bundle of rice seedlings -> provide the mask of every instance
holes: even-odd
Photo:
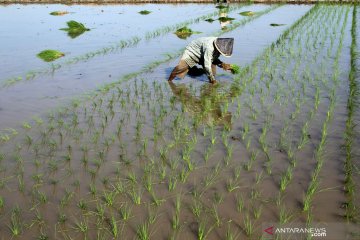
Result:
[[[245,12],[241,12],[238,14],[245,16],[252,16],[256,13],[252,11],[243,11]]]
[[[147,10],[143,10],[137,13],[144,15],[147,15],[151,13],[152,12]]]
[[[73,20],[67,22],[68,28],[63,28],[59,30],[67,31],[69,36],[72,38],[75,38],[82,34],[86,31],[90,31],[91,30],[87,28],[81,23],[77,22]]]
[[[50,15],[59,16],[64,15],[70,13],[66,11],[53,11],[55,12],[51,12]]]
[[[61,57],[65,56],[65,54],[59,51],[55,50],[50,50],[48,49],[43,51],[36,55],[38,56],[38,57],[47,62],[50,62],[55,60]]]
[[[185,39],[193,34],[197,34],[201,32],[199,32],[193,31],[189,28],[185,26],[186,27],[179,28],[175,33],[179,38],[184,39]]]
[[[235,64],[234,64],[229,65],[231,66],[231,72],[234,74],[236,74],[240,73],[240,66],[239,66]]]

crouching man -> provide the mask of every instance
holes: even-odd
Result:
[[[192,70],[198,70],[195,65],[198,64],[202,66],[207,76],[208,76],[209,82],[213,84],[216,83],[215,77],[216,73],[216,66],[217,66],[226,70],[231,70],[231,65],[224,63],[219,59],[220,55],[225,57],[229,57],[232,55],[234,39],[232,38],[203,37],[194,40],[187,46],[177,66],[173,70],[170,75],[168,81],[172,81],[176,77],[183,78],[189,71],[189,75]]]

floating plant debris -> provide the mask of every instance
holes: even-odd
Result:
[[[67,22],[68,28],[63,28],[59,30],[67,31],[69,36],[72,38],[75,38],[82,34],[86,31],[90,31],[91,30],[87,28],[81,23],[77,22],[73,20]]]
[[[273,27],[278,26],[282,26],[287,24],[283,24],[271,23],[270,26],[275,26]]]
[[[55,12],[51,12],[50,15],[59,16],[60,16],[70,13],[66,11],[53,11]]]
[[[198,32],[192,31],[189,27],[188,29],[185,25],[185,27],[183,27],[177,30],[175,33],[179,38],[184,39],[185,39],[193,34],[198,34],[202,32]]]
[[[236,18],[224,17],[219,17],[218,20],[222,22],[225,22],[234,20]]]
[[[50,50],[48,49],[43,51],[36,55],[38,56],[38,57],[47,62],[50,62],[55,60],[61,57],[65,56],[65,54],[59,51],[55,50]]]
[[[231,72],[234,74],[238,74],[240,71],[240,66],[239,66],[235,64],[231,64],[230,67],[231,65]]]
[[[147,15],[151,13],[152,12],[147,10],[143,10],[139,12],[138,13],[142,15]]]
[[[210,18],[206,19],[204,20],[211,23],[215,21],[214,19]]]
[[[251,16],[255,15],[255,12],[251,11],[243,11],[245,12],[241,12],[238,14],[245,16]]]

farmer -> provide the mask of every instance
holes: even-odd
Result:
[[[230,64],[226,64],[219,60],[220,54],[226,57],[230,57],[232,55],[234,38],[202,37],[192,41],[186,48],[177,66],[173,70],[170,75],[168,81],[172,81],[176,76],[182,78],[189,72],[190,76],[192,72],[200,71],[195,65],[198,64],[202,65],[203,68],[208,77],[210,83],[215,84],[216,82],[215,78],[216,70],[216,66],[223,68],[225,70],[230,70],[232,69]]]

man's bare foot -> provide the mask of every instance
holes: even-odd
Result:
[[[215,80],[214,80],[209,82],[213,85],[214,85],[218,82]]]

